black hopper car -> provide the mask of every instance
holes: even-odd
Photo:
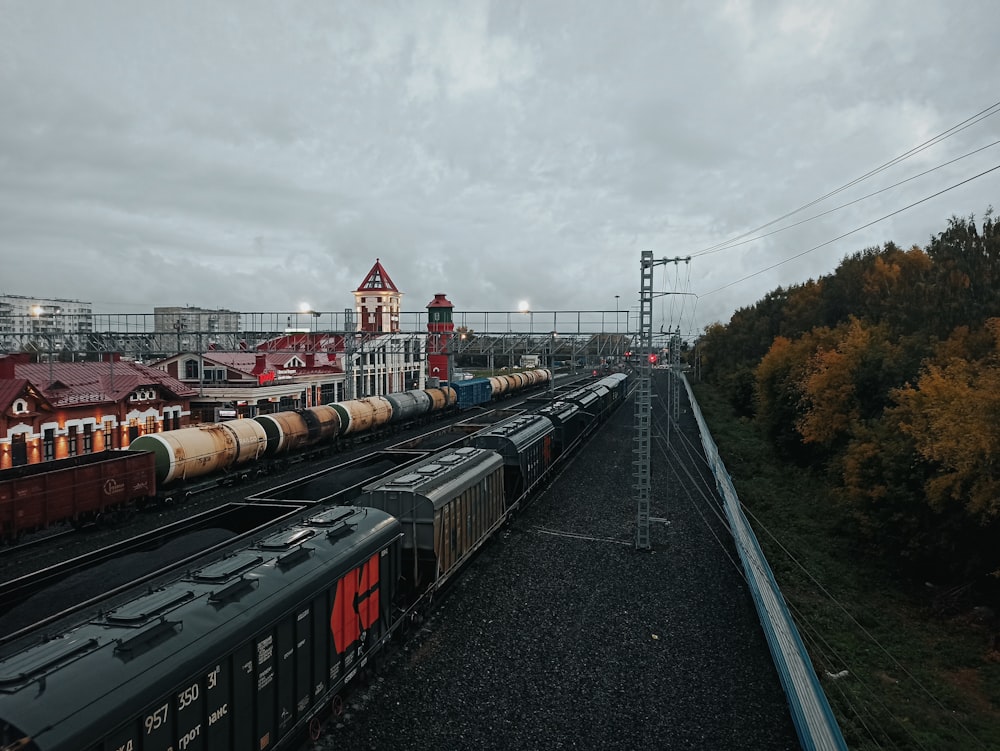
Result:
[[[565,447],[560,444],[591,430],[625,397],[626,376],[617,374],[590,385],[601,394],[599,403],[586,398],[587,409],[561,409],[558,431],[546,417],[513,418],[509,432],[496,425],[484,445],[446,449],[364,487],[351,506],[335,506],[303,513],[297,518],[163,580],[160,586],[103,604],[98,612],[78,614],[44,635],[28,635],[0,651],[0,751],[267,751],[289,747],[321,729],[321,718],[336,710],[343,689],[359,672],[371,670],[391,637],[401,633],[434,594],[505,521]]]

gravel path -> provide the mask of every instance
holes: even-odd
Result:
[[[687,466],[711,501],[704,501],[683,471],[682,489],[663,455],[654,453],[652,516],[662,518],[651,530],[652,553],[634,550],[635,510],[631,477],[633,404],[629,401],[542,496],[481,552],[422,630],[367,689],[353,694],[342,720],[315,745],[321,749],[707,749],[799,749],[781,687],[725,529],[716,514],[718,501],[702,467]],[[681,434],[701,452],[693,418],[684,410]]]

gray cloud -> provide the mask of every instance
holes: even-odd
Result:
[[[539,309],[612,309],[636,304],[639,252],[685,256],[763,224],[853,179],[995,102],[990,80],[999,46],[987,23],[993,8],[986,0],[866,3],[856,2],[584,3],[554,0],[529,3],[219,3],[0,2],[0,244],[6,293],[93,299],[98,310],[137,312],[158,304],[188,304],[248,310],[293,310],[302,299],[323,310],[341,310],[377,256],[406,295],[406,309],[421,310],[436,292],[446,292],[460,310],[510,310],[524,297]],[[847,253],[887,241],[921,245],[953,215],[980,214],[993,202],[1000,180],[992,175],[719,293],[707,294],[997,164],[997,151],[988,151],[871,200],[766,239],[695,259],[684,279],[662,278],[703,296],[672,324],[694,332],[772,289],[829,273]],[[996,140],[998,116],[799,216],[817,213]]]

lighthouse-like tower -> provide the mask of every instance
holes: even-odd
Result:
[[[392,281],[378,259],[354,293],[356,301],[357,331],[379,333],[394,333],[399,331],[401,302],[402,294]]]
[[[442,381],[450,380],[449,357],[450,349],[449,344],[453,335],[454,327],[452,315],[453,311],[453,305],[446,297],[444,293],[436,293],[434,299],[427,305],[428,315],[428,337],[427,348],[428,378],[437,378]]]

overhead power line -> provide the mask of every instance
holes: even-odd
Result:
[[[1000,169],[1000,164],[992,168],[935,193],[865,224],[778,262],[770,265],[748,275],[703,294],[699,297],[705,297],[741,283],[798,258],[799,258],[885,220],[979,178]]]
[[[979,122],[1000,112],[1000,100],[981,111],[922,143],[847,183],[819,197],[762,225],[722,242],[692,253],[691,256],[703,254],[723,248],[774,225],[839,193],[869,178],[959,132]]]
[[[709,249],[692,254],[692,257],[707,255],[747,244],[785,231],[830,214],[873,197],[947,166],[999,144],[1000,139],[991,143],[948,161],[881,189],[865,195],[856,199],[810,217],[763,234],[754,236],[728,245],[721,245],[714,249]]]

